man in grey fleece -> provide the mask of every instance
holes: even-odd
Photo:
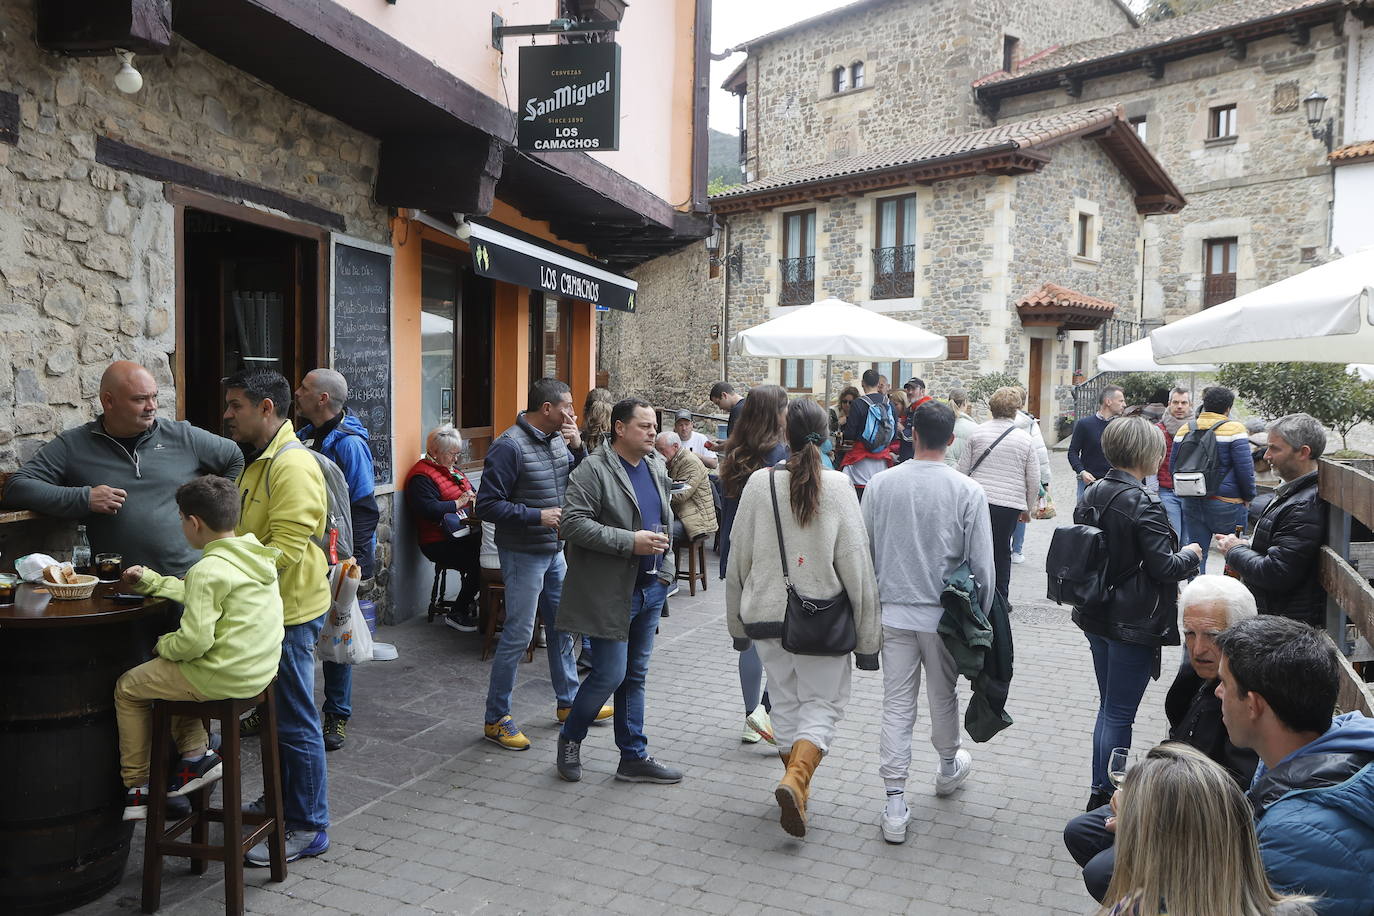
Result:
[[[244,457],[237,444],[184,422],[157,418],[158,385],[144,366],[119,360],[108,367],[100,382],[101,415],[87,424],[64,431],[47,443],[9,478],[0,505],[7,509],[25,509],[55,517],[82,521],[87,527],[93,552],[120,552],[126,565],[148,565],[179,577],[199,559],[199,552],[190,547],[182,533],[174,497],[177,487],[207,473],[234,479],[243,471]]]
[[[912,414],[914,459],[874,475],[861,505],[878,583],[883,627],[882,665],[884,689],[879,771],[886,788],[886,805],[882,818],[883,837],[890,843],[905,842],[910,813],[904,799],[922,670],[926,676],[932,742],[941,759],[934,790],[941,797],[955,792],[971,771],[971,755],[961,748],[956,664],[937,631],[943,612],[940,596],[951,576],[967,561],[979,586],[979,598],[985,613],[991,608],[995,585],[991,523],[983,487],[945,463],[945,452],[953,440],[955,416],[950,407],[938,401],[927,401]]]

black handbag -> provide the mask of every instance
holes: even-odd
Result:
[[[857,635],[850,601],[844,589],[835,597],[824,599],[807,598],[799,594],[790,581],[774,475],[775,468],[769,468],[769,479],[783,578],[787,593],[786,606],[782,629],[781,644],[786,651],[800,655],[827,656],[841,656],[853,652],[857,644]]]

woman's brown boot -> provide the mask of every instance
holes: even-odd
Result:
[[[780,823],[784,830],[792,836],[804,837],[806,832],[806,809],[811,778],[822,756],[822,751],[811,742],[803,739],[793,743],[786,773],[775,790],[775,796],[780,808]]]

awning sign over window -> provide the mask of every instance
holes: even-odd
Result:
[[[637,282],[610,271],[568,256],[558,251],[500,231],[480,223],[472,222],[470,243],[476,272],[482,276],[548,292],[554,295],[587,301],[596,305],[634,313]]]

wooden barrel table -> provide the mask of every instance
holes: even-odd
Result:
[[[44,591],[23,584],[13,605],[0,606],[0,784],[6,787],[6,801],[0,808],[0,914],[42,914],[63,912],[102,896],[120,882],[126,865],[134,822],[123,822],[124,790],[119,776],[117,731],[113,701],[114,683],[123,672],[147,659],[154,635],[165,628],[169,602],[151,598],[138,605],[116,604],[108,597],[118,586],[99,585],[90,600],[55,601]]]

